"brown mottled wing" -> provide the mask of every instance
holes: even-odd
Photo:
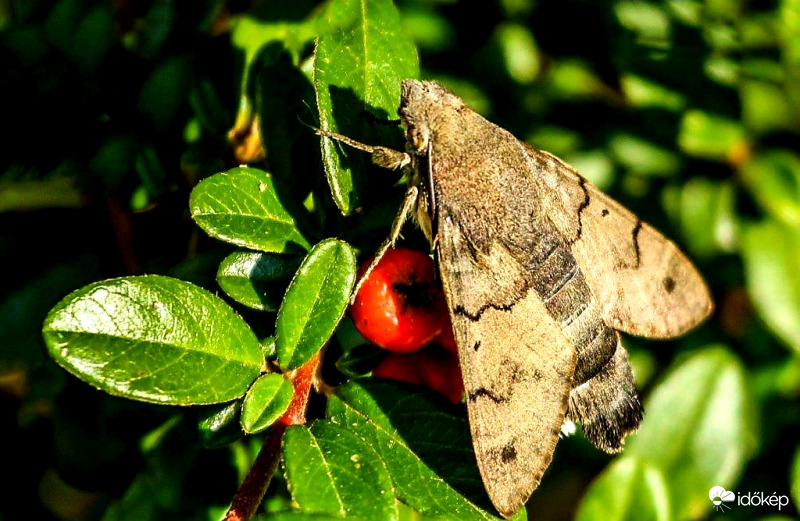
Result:
[[[538,486],[543,473],[550,463],[567,408],[572,376],[576,361],[576,350],[547,311],[539,295],[531,289],[524,290],[525,275],[518,260],[499,242],[494,242],[482,253],[476,251],[470,237],[466,236],[457,222],[449,216],[443,214],[439,224],[438,256],[443,284],[451,314],[465,387],[474,449],[483,481],[492,502],[503,516],[512,517]]]
[[[712,312],[713,304],[709,291],[701,275],[689,260],[673,243],[611,198],[601,192],[569,166],[550,154],[526,146],[538,175],[539,191],[544,204],[553,208],[549,214],[551,221],[570,245],[592,291],[601,307],[601,313],[609,326],[630,334],[654,338],[669,338],[677,336],[696,326]]]

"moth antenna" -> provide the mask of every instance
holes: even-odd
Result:
[[[353,148],[372,154],[376,147],[362,143],[343,135],[322,129],[316,128],[315,133],[320,136],[329,138],[343,143]]]
[[[388,250],[394,247],[404,224],[413,210],[417,202],[419,195],[419,189],[415,186],[410,186],[406,192],[402,206],[393,221],[389,237],[382,243],[372,260],[358,280],[355,285],[350,300],[350,304],[353,304],[358,293],[365,280],[366,280]]]
[[[302,100],[302,103],[306,108],[308,112],[312,117],[312,118],[318,122],[318,119],[314,116],[316,116],[316,112],[309,104],[306,100]],[[311,124],[307,123],[302,119],[300,114],[298,113],[296,117],[299,123],[312,129],[316,131],[318,128],[318,124]]]

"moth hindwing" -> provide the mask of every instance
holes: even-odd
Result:
[[[698,271],[673,243],[601,192],[560,159],[525,144],[468,108],[459,98],[433,82],[405,80],[398,112],[407,132],[406,153],[358,144],[381,165],[408,169],[412,179],[405,203],[374,263],[394,243],[407,216],[413,212],[434,248],[458,347],[474,450],[487,493],[500,514],[511,518],[534,492],[550,462],[565,419],[581,423],[587,439],[606,452],[620,451],[626,436],[637,429],[643,415],[626,351],[620,342],[619,331],[654,338],[671,338],[692,329],[710,314],[713,306],[708,289]],[[321,135],[347,141],[344,137],[320,131]]]

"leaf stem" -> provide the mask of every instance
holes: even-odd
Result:
[[[233,499],[231,506],[225,516],[223,521],[244,521],[254,516],[263,498],[280,461],[281,455],[281,441],[288,426],[305,424],[306,418],[306,411],[312,386],[321,358],[320,353],[318,353],[302,366],[288,375],[294,388],[293,398],[286,413],[273,424],[268,431],[262,447],[245,479]]]

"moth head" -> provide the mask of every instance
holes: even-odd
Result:
[[[406,135],[409,151],[418,154],[426,154],[432,134],[438,126],[437,121],[448,114],[449,110],[458,110],[463,106],[463,102],[457,97],[436,83],[432,82],[412,80],[403,80],[401,88],[401,100],[398,112],[406,128]]]

